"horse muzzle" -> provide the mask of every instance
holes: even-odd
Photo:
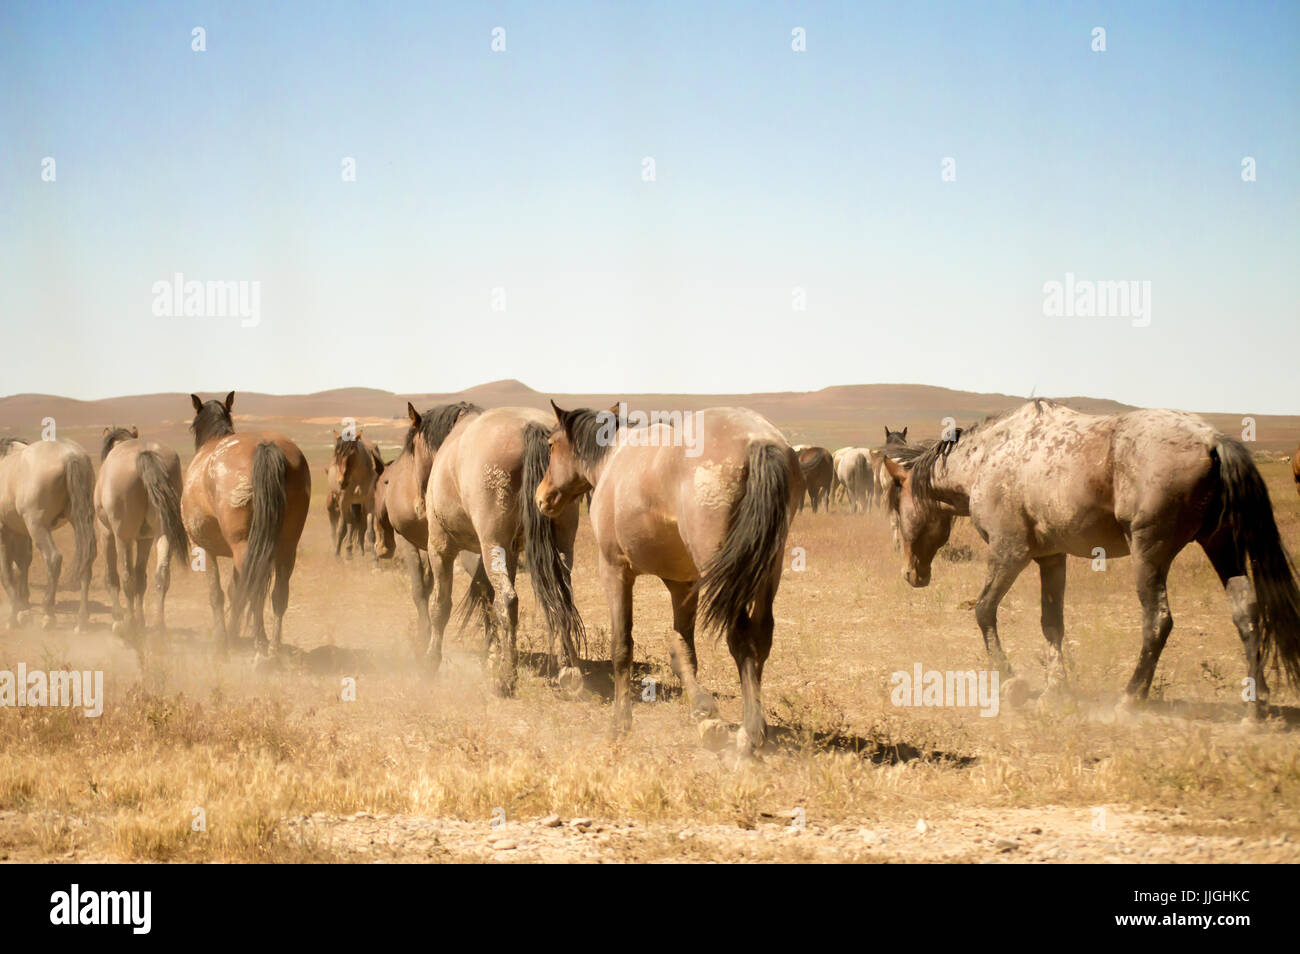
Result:
[[[907,583],[915,588],[922,588],[928,585],[930,581],[930,572],[927,570],[923,572],[917,570],[911,567],[906,567],[903,571],[903,576]]]

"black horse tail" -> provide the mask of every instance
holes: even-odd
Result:
[[[579,645],[585,646],[585,630],[573,596],[570,567],[566,564],[558,545],[555,523],[537,508],[536,492],[549,467],[549,428],[538,423],[528,423],[524,430],[524,459],[519,504],[524,535],[524,550],[535,596],[542,608],[551,632],[559,635],[570,666],[577,666],[579,661]]]
[[[273,441],[264,441],[257,446],[253,456],[251,482],[251,500],[252,512],[247,547],[231,610],[231,621],[237,636],[244,613],[264,604],[274,569],[274,558],[279,541],[286,511],[286,459],[282,450]]]
[[[493,606],[495,593],[486,573],[481,557],[476,556],[470,584],[456,609],[459,633],[463,633],[469,624],[477,622],[484,626],[486,632],[494,623]],[[462,566],[467,555],[462,553]]]
[[[167,468],[159,454],[153,451],[142,451],[137,457],[137,470],[145,488],[150,504],[158,512],[161,522],[161,529],[169,544],[171,557],[187,563],[188,542],[181,515],[179,494],[171,481]]]
[[[79,582],[89,576],[97,551],[94,510],[94,473],[90,458],[82,452],[69,458],[65,474],[69,503],[69,520],[74,530],[75,544],[75,577]]]
[[[730,633],[747,618],[748,611],[762,587],[776,571],[783,558],[785,536],[789,525],[793,476],[787,448],[776,444],[753,443],[749,446],[746,483],[743,494],[732,510],[728,527],[723,543],[704,568],[697,584],[700,614],[705,628],[715,628],[722,634]]]
[[[1229,526],[1236,551],[1244,567],[1248,558],[1259,609],[1262,651],[1267,662],[1281,667],[1292,686],[1300,688],[1300,594],[1293,565],[1280,539],[1268,491],[1250,453],[1243,444],[1231,438],[1220,437],[1215,447],[1221,483],[1222,514]]]

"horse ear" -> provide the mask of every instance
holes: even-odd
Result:
[[[616,402],[607,409],[609,413],[617,416],[619,412],[621,402]]]
[[[888,441],[890,434],[889,430],[887,426],[885,426],[884,429],[886,440],[887,441]]]
[[[408,411],[408,415],[411,425],[417,427],[421,425],[421,417],[412,404],[409,401],[407,407]]]
[[[202,410],[203,404],[202,400],[196,394],[191,394],[192,403],[195,411],[197,412]]]
[[[886,469],[893,479],[901,486],[904,482],[908,473],[907,469],[895,459],[886,455],[883,462]]]
[[[111,429],[110,427],[106,426],[103,430],[102,435],[100,436],[105,436],[109,434]]]
[[[139,437],[139,431],[138,426],[134,425],[131,428],[131,433],[133,438],[138,439]]]
[[[228,413],[232,410],[235,395],[235,391],[230,391],[227,396],[224,403],[225,408]]]
[[[332,429],[331,432],[332,436],[337,440],[339,436],[339,431],[338,433],[337,429]]]
[[[908,427],[906,425],[901,432],[902,439],[906,440],[908,431]]]
[[[564,425],[567,412],[563,411],[552,399],[550,403],[556,417],[557,423],[562,426]]]

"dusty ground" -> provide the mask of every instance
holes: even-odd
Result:
[[[1147,709],[1117,720],[1112,706],[1136,662],[1139,625],[1129,560],[1112,561],[1104,573],[1072,560],[1066,610],[1072,693],[982,719],[974,709],[899,708],[891,705],[889,675],[899,669],[981,669],[984,651],[969,606],[982,585],[982,544],[967,525],[954,538],[974,560],[937,563],[930,588],[912,591],[901,579],[883,515],[800,514],[789,544],[806,550],[806,570],[786,572],[777,605],[778,629],[763,689],[775,740],[757,763],[744,765],[702,746],[666,666],[667,594],[657,580],[643,579],[636,590],[637,680],[657,679],[655,700],[637,703],[630,737],[611,740],[605,610],[585,522],[577,557],[576,586],[591,637],[586,696],[571,700],[530,669],[515,700],[496,699],[482,675],[477,634],[451,644],[445,672],[430,682],[410,662],[414,616],[403,572],[362,559],[339,563],[328,553],[324,509],[315,500],[285,622],[292,658],[280,674],[255,674],[246,653],[220,663],[212,653],[205,585],[197,574],[177,572],[167,607],[171,631],[164,647],[142,663],[113,633],[97,565],[93,632],[72,634],[73,593],[60,592],[60,628],[0,632],[0,668],[103,668],[108,702],[98,720],[56,709],[0,709],[0,860],[536,861],[811,860],[858,861],[1300,861],[1300,758],[1297,695],[1274,680],[1275,717],[1262,728],[1244,727],[1238,693],[1245,666],[1222,592],[1199,549],[1184,551],[1169,582],[1175,626]],[[1003,643],[1032,689],[1042,688],[1044,659],[1035,574],[1026,572],[1002,606]],[[736,671],[723,645],[700,639],[701,674],[730,720],[740,714]],[[1281,463],[1264,464],[1285,541],[1300,550],[1299,500]],[[524,650],[544,652],[526,580],[521,588]],[[355,679],[356,701],[340,698],[347,678]],[[44,584],[38,557],[33,584]]]

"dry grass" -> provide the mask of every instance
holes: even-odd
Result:
[[[800,515],[789,543],[807,550],[807,571],[786,573],[779,599],[776,642],[765,680],[766,711],[783,740],[757,764],[737,767],[700,747],[682,704],[670,690],[636,707],[631,737],[611,740],[607,702],[564,699],[539,676],[526,674],[517,700],[494,699],[481,675],[476,638],[452,645],[446,672],[433,683],[416,674],[407,644],[415,623],[404,574],[359,561],[340,566],[328,555],[323,510],[315,509],[294,582],[285,634],[305,665],[272,676],[254,675],[245,656],[220,664],[211,656],[205,584],[194,574],[178,573],[169,605],[171,644],[143,665],[108,631],[106,606],[95,614],[96,633],[26,630],[0,635],[0,667],[103,668],[108,699],[101,719],[49,708],[0,710],[0,854],[13,859],[65,858],[147,861],[289,861],[355,858],[359,853],[291,820],[362,812],[482,822],[500,808],[512,820],[554,813],[649,825],[651,831],[715,825],[743,831],[802,806],[810,826],[901,824],[979,812],[1063,812],[1086,821],[1092,808],[1180,810],[1179,831],[1300,836],[1300,751],[1289,728],[1244,729],[1236,693],[1245,667],[1221,589],[1200,550],[1187,550],[1175,565],[1169,589],[1176,626],[1158,672],[1155,705],[1134,722],[1115,723],[1111,706],[1136,662],[1139,622],[1129,560],[1113,561],[1103,574],[1072,560],[1067,595],[1067,644],[1075,696],[1061,703],[980,718],[974,710],[898,709],[889,702],[889,676],[894,670],[983,668],[983,649],[969,605],[983,582],[983,545],[968,525],[959,527],[953,544],[971,548],[973,561],[937,563],[931,587],[915,592],[902,583],[883,515]],[[1041,685],[1044,659],[1036,575],[1027,571],[1002,606],[1002,639],[1022,675]],[[657,581],[643,578],[636,588],[637,673],[674,687],[666,665],[667,593]],[[583,527],[576,579],[579,602],[591,630],[593,658],[604,656],[606,616],[589,532]],[[701,639],[702,675],[730,719],[740,714],[735,669],[723,646]],[[1284,538],[1300,549],[1300,507],[1283,464],[1265,464]],[[526,585],[521,590],[524,650],[545,650]],[[677,838],[648,836],[628,858],[679,857]],[[339,699],[343,676],[357,678],[357,701]],[[1295,707],[1300,699],[1277,682],[1274,703]],[[206,832],[192,829],[196,808],[204,810]],[[600,666],[588,683],[598,689],[606,672]]]

